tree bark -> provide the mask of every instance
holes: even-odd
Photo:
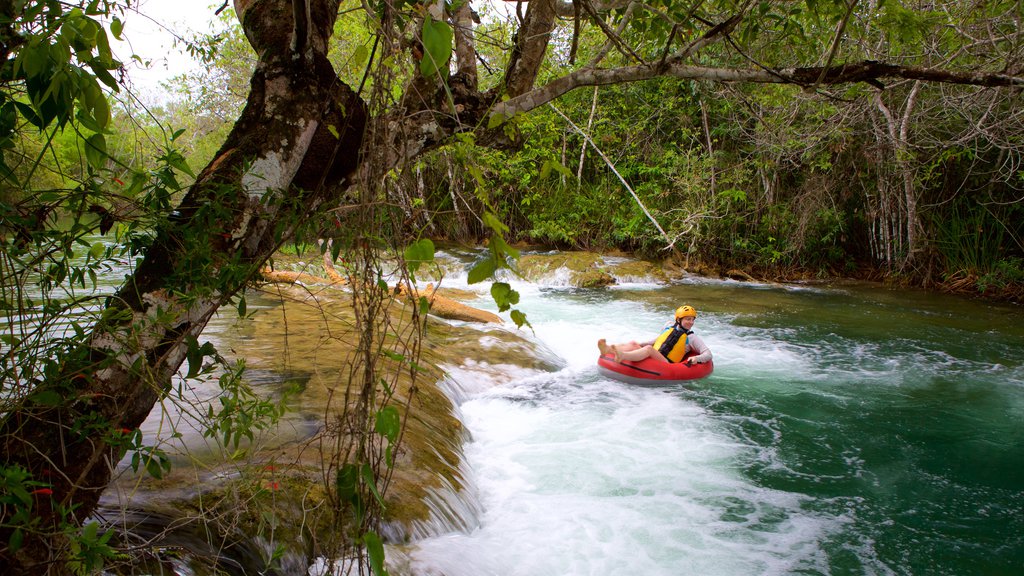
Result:
[[[109,302],[102,321],[94,327],[88,344],[69,353],[61,372],[38,386],[21,411],[6,415],[0,423],[0,452],[8,465],[18,465],[53,484],[53,501],[39,501],[40,532],[28,535],[20,552],[0,551],[0,574],[43,573],[61,564],[50,564],[61,555],[59,506],[73,507],[70,520],[82,521],[89,517],[127,447],[118,438],[138,428],[168,389],[175,374],[216,309],[235,295],[306,216],[334,198],[357,166],[366,122],[365,104],[334,74],[325,54],[337,12],[338,0],[310,0],[296,3],[266,0],[236,3],[236,11],[259,58],[246,107],[214,160],[200,173],[185,198],[160,229],[136,272]],[[41,400],[54,390],[66,399],[57,407]],[[11,530],[2,529],[0,542],[7,543]]]

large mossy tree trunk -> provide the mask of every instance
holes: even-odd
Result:
[[[19,465],[52,484],[52,500],[37,499],[38,529],[25,535],[21,550],[0,552],[0,574],[64,572],[65,545],[60,539],[62,519],[80,523],[90,516],[127,447],[123,437],[140,426],[164,393],[212,315],[250,280],[285,238],[316,208],[335,200],[344,182],[356,169],[366,125],[365,105],[335,74],[325,55],[339,5],[337,0],[314,0],[293,11],[291,1],[236,1],[236,11],[259,58],[245,108],[216,158],[201,172],[179,206],[161,226],[136,271],[108,304],[87,345],[69,351],[60,371],[35,388],[22,410],[5,415],[0,426],[0,450],[8,466]],[[0,542],[8,543],[12,530],[0,530]]]

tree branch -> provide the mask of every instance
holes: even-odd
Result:
[[[607,0],[609,1],[592,3],[593,9],[598,12],[606,12],[626,6],[634,0]],[[572,0],[562,0],[555,3],[555,11],[557,16],[564,18],[573,17],[575,12],[574,6]]]
[[[473,92],[477,91],[478,81],[478,75],[476,63],[477,57],[473,27],[478,20],[469,3],[465,2],[458,7],[453,15],[455,50],[457,69],[456,75],[462,79],[467,89]]]
[[[545,52],[554,28],[555,12],[552,0],[534,0],[529,3],[524,20],[516,35],[515,44],[507,69],[504,85],[507,94],[514,97],[523,94],[532,88],[543,61]]]
[[[867,61],[823,68],[818,67],[753,70],[688,66],[672,61],[659,70],[649,66],[634,66],[611,69],[581,69],[555,80],[544,86],[497,104],[490,113],[508,117],[537,108],[579,87],[617,84],[663,77],[721,82],[735,82],[789,84],[808,87],[817,83],[829,85],[876,81],[885,78],[920,80],[932,82],[993,87],[1024,86],[1024,77],[978,72],[957,72],[896,65]]]

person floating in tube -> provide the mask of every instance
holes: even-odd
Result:
[[[626,360],[635,362],[650,357],[669,363],[677,363],[683,360],[688,365],[710,362],[713,354],[701,337],[691,332],[698,312],[692,306],[684,305],[675,310],[674,323],[666,326],[656,339],[648,342],[630,342],[608,345],[605,338],[598,340],[598,347],[602,355],[613,355],[617,363]]]

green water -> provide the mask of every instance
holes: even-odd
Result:
[[[686,290],[692,300],[702,291],[714,308],[738,310],[729,320],[730,326],[761,331],[775,345],[796,351],[801,362],[779,371],[777,366],[760,374],[720,367],[715,378],[695,388],[700,403],[732,425],[734,434],[759,448],[742,470],[758,486],[807,495],[806,508],[851,522],[822,543],[831,574],[855,574],[876,571],[904,574],[1024,574],[1024,318],[1019,308],[914,292],[851,286],[825,291],[748,290],[708,287]],[[877,567],[865,562],[866,557],[877,558]]]
[[[1007,575],[1024,573],[1024,308],[854,283],[827,287],[757,285],[695,281],[669,286],[582,290],[555,285],[522,284],[520,308],[528,314],[535,357],[556,358],[552,372],[536,368],[510,336],[512,328],[478,328],[481,346],[445,350],[451,379],[461,388],[459,414],[474,440],[466,446],[467,482],[484,511],[463,531],[441,521],[429,529],[434,535],[415,543],[400,574],[457,576],[682,575],[814,574]],[[271,396],[296,377],[307,383],[286,419],[294,435],[309,433],[323,415],[317,393],[341,374],[322,334],[342,320],[266,296],[249,295],[254,317],[242,325],[228,318],[213,322],[204,336],[248,358],[257,388]],[[696,329],[714,351],[716,369],[710,378],[681,386],[639,389],[601,377],[595,369],[597,337],[647,338],[684,301],[700,309]],[[469,349],[487,351],[484,358],[464,358]],[[491,306],[483,288],[479,306]]]
[[[519,286],[538,342],[566,361],[566,369],[550,374],[508,372],[506,379],[470,397],[460,408],[475,439],[468,449],[485,512],[478,531],[443,535],[417,545],[415,574],[534,576],[569,574],[803,574],[1024,575],[1024,311],[1021,307],[870,285],[778,286],[696,280],[671,286],[578,290],[557,286]],[[609,381],[594,370],[596,338],[645,339],[683,302],[700,310],[696,327],[716,356],[713,376],[685,385],[645,388]],[[477,379],[470,366],[454,375],[472,382]]]

